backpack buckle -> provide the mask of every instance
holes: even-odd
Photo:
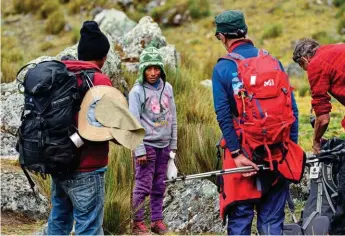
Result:
[[[286,88],[282,88],[283,93],[286,95],[287,95],[288,91]]]

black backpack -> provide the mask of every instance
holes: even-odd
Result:
[[[76,115],[79,110],[82,99],[89,87],[92,86],[94,71],[82,71],[77,74],[68,71],[66,65],[60,61],[46,61],[35,64],[35,67],[28,69],[23,81],[17,79],[24,88],[25,103],[21,119],[22,123],[18,130],[18,135],[17,150],[19,153],[19,162],[33,189],[34,184],[26,170],[41,174],[44,179],[47,174],[59,176],[75,171],[79,165],[79,155],[78,150],[69,137],[77,131],[76,124]],[[79,73],[83,82],[81,86],[78,86],[77,77]],[[19,74],[26,66],[18,72],[17,78]]]

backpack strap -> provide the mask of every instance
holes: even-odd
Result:
[[[268,51],[267,51],[263,49],[259,49],[258,52],[257,56],[264,56],[269,55]]]
[[[234,61],[236,64],[237,66],[237,62],[246,59],[241,55],[236,53],[230,52],[232,53],[229,53],[224,56],[219,58],[218,61],[222,60],[223,59]]]

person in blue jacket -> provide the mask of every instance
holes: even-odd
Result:
[[[237,109],[233,91],[237,91],[241,85],[238,77],[236,63],[230,60],[220,60],[215,66],[212,77],[214,105],[217,119],[228,148],[234,158],[234,161],[237,167],[246,166],[252,166],[257,169],[255,164],[247,158],[241,153],[241,146],[234,128],[232,117],[237,114]],[[259,204],[255,204],[244,203],[240,205],[236,205],[228,217],[228,235],[251,235],[251,226],[254,215],[254,209],[255,207],[258,215],[257,227],[260,234],[266,234],[277,235],[282,234],[283,224],[285,215],[284,209],[289,190],[287,180],[286,183],[273,186],[269,190],[262,198]],[[216,36],[225,48],[227,53],[234,52],[246,58],[256,57],[259,49],[255,47],[252,41],[246,38],[247,30],[247,26],[242,12],[234,10],[230,10],[220,14],[215,18],[216,28]],[[296,119],[291,128],[291,132],[290,139],[297,144],[298,138],[298,110],[293,93],[292,98],[293,112]],[[242,174],[246,177],[253,176],[256,172]],[[280,62],[282,71],[283,68]]]

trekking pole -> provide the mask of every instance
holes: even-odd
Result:
[[[246,167],[241,167],[228,169],[216,171],[207,172],[203,173],[196,174],[184,176],[180,176],[171,180],[167,180],[163,182],[168,183],[188,180],[195,179],[204,178],[214,176],[218,176],[227,174],[244,173],[248,172],[257,171],[251,166],[244,166]],[[270,168],[266,166],[262,165],[258,165],[259,171],[262,170],[269,170]]]

